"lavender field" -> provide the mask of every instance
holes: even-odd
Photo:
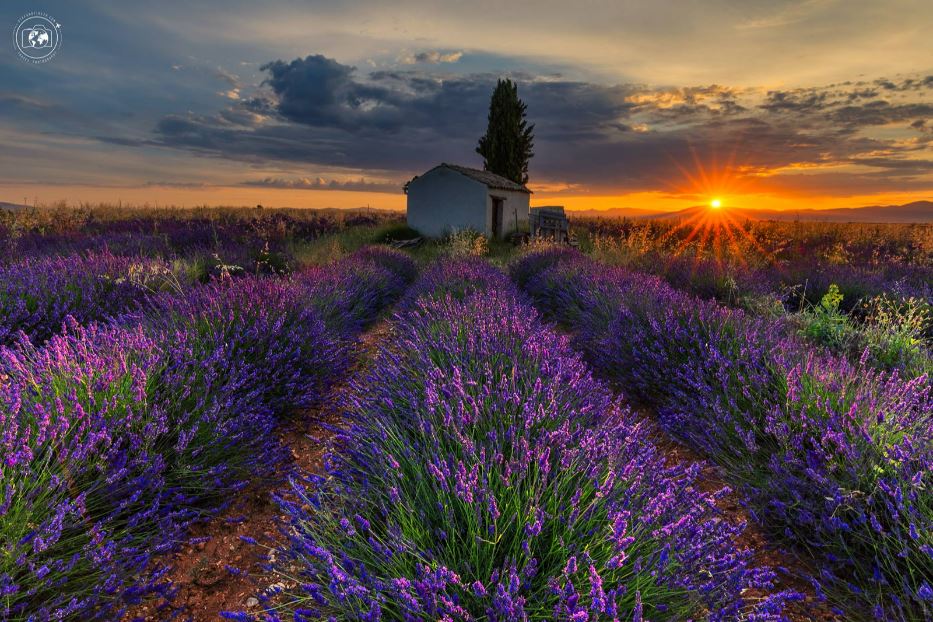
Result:
[[[930,227],[873,230],[845,224],[754,234],[761,248],[782,236],[795,252],[708,256],[700,244],[686,253],[665,236],[592,224],[579,250],[537,241],[518,246],[461,235],[402,251],[383,244],[403,231],[397,216],[265,210],[60,210],[1,214],[0,238],[0,621],[117,620],[613,621],[928,620],[933,617],[933,259]]]

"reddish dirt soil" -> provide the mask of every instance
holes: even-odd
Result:
[[[171,618],[196,622],[218,622],[222,611],[261,612],[256,595],[279,579],[263,568],[266,552],[281,540],[280,527],[288,517],[280,516],[271,493],[283,490],[284,484],[280,482],[246,488],[241,498],[222,514],[190,529],[191,543],[182,546],[162,561],[172,569],[167,576],[177,591],[173,603],[146,602],[132,609],[123,620],[155,622]],[[332,427],[341,423],[336,405],[342,392],[346,391],[351,378],[363,371],[390,330],[388,322],[384,320],[369,329],[360,337],[355,366],[344,381],[335,386],[319,407],[296,415],[283,423],[280,432],[282,442],[291,448],[291,467],[313,473],[322,471],[324,457],[330,448],[333,437]],[[258,546],[241,540],[241,536],[256,539]]]

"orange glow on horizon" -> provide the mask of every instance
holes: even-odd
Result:
[[[629,215],[643,215],[677,211],[700,206],[709,212],[715,211],[710,201],[720,200],[719,212],[729,210],[737,217],[741,210],[768,210],[798,212],[823,209],[902,204],[932,198],[930,189],[901,192],[854,193],[824,193],[802,187],[784,186],[794,181],[783,181],[781,169],[764,170],[736,159],[735,150],[728,158],[720,159],[715,152],[701,156],[692,150],[686,163],[671,159],[670,168],[663,177],[641,181],[645,189],[632,191],[624,187],[612,187],[612,180],[599,192],[561,180],[532,178],[531,206],[562,205],[569,211],[601,211],[624,207]],[[253,206],[260,204],[272,208],[356,208],[360,207],[404,211],[407,197],[401,192],[384,192],[244,186],[224,183],[184,186],[150,184],[117,186],[25,182],[21,183],[0,183],[0,202],[52,205],[63,201],[70,205],[107,203],[140,206]]]
[[[873,205],[897,205],[922,200],[933,200],[933,192],[911,191],[907,192],[841,196],[802,196],[765,193],[730,194],[723,211],[732,207],[752,210],[803,211],[823,209],[859,207]],[[588,210],[610,210],[614,208],[636,208],[654,212],[672,212],[696,206],[710,206],[705,197],[690,194],[680,195],[668,192],[654,191],[652,192],[622,193],[615,195],[580,195],[535,193],[532,197],[532,205],[564,205],[569,211]]]
[[[50,204],[65,200],[70,206],[82,203],[101,203],[164,206],[253,206],[309,208],[348,208],[368,206],[380,209],[405,210],[405,194],[327,190],[269,189],[223,186],[196,188],[177,188],[154,186],[114,188],[86,186],[27,184],[0,184],[0,200],[12,203]],[[844,196],[802,196],[769,192],[712,191],[705,193],[684,186],[681,191],[664,189],[647,191],[629,192],[622,188],[618,191],[601,194],[537,191],[531,196],[531,205],[563,205],[568,211],[631,208],[653,213],[671,212],[702,205],[709,206],[709,197],[727,197],[729,207],[788,211],[902,204],[920,200],[931,200],[931,191],[916,191]]]
[[[719,198],[715,198],[710,201],[710,207],[713,209],[717,209],[721,208],[722,204],[722,202]]]

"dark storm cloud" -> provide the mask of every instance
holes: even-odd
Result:
[[[344,65],[321,55],[315,55],[289,62],[275,61],[264,65],[259,69],[269,72],[270,76],[266,81],[278,97],[278,112],[288,120],[312,126],[333,127],[350,130],[372,127],[387,129],[397,128],[400,122],[399,113],[401,94],[374,84],[364,84],[354,79],[355,67]]]
[[[410,171],[420,169],[426,158],[446,152],[447,156],[472,151],[472,142],[420,145],[418,139],[399,140],[397,136],[378,132],[352,133],[342,129],[306,126],[294,123],[268,122],[258,125],[236,125],[229,122],[226,114],[206,115],[171,116],[160,120],[156,128],[156,139],[161,145],[186,149],[204,155],[259,164],[274,160],[282,162],[369,169],[387,169],[397,171]]]
[[[496,83],[496,76],[482,74],[439,78],[412,71],[376,71],[362,78],[354,68],[316,54],[289,62],[277,61],[262,66],[271,75],[266,81],[276,97],[278,114],[286,120],[310,126],[336,128],[352,131],[378,130],[389,131],[433,129],[457,136],[475,132],[478,120],[484,117],[490,94]],[[553,127],[570,127],[584,133],[597,129],[638,106],[625,100],[633,91],[632,87],[616,87],[569,81],[537,81],[532,77],[512,74],[512,78],[522,82],[522,96],[535,110],[535,114],[556,122]]]
[[[763,95],[726,86],[656,87],[634,84],[607,85],[513,73],[536,129],[536,157],[532,162],[532,177],[573,184],[594,191],[609,189],[643,190],[657,188],[675,164],[690,166],[696,153],[731,155],[746,171],[760,171],[800,164],[845,164],[882,170],[858,180],[879,189],[900,187],[908,176],[930,173],[928,163],[906,159],[910,152],[927,148],[925,142],[904,143],[865,135],[861,129],[898,124],[915,135],[933,113],[933,104],[903,100],[903,94],[933,87],[924,77],[831,85],[823,88],[772,90]],[[477,164],[473,149],[484,128],[489,97],[498,76],[487,74],[439,76],[414,70],[382,70],[365,73],[319,54],[300,59],[263,64],[267,77],[256,94],[211,114],[170,115],[157,122],[156,139],[161,144],[219,157],[249,161],[275,160],[386,171],[402,179],[443,160]],[[277,187],[289,187],[289,181],[270,180]]]

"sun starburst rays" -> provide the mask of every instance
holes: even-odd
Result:
[[[704,159],[691,146],[690,150],[692,165],[687,165],[672,159],[673,164],[682,176],[678,181],[666,183],[676,193],[686,196],[707,197],[706,204],[697,207],[667,232],[664,237],[669,240],[680,239],[673,250],[676,257],[690,252],[698,259],[710,256],[720,267],[729,257],[738,261],[743,267],[747,265],[743,248],[753,247],[772,262],[771,256],[753,237],[736,217],[741,214],[730,213],[723,197],[733,197],[747,194],[751,189],[747,176],[741,174],[742,166],[737,164],[737,149],[732,149],[722,163],[715,152]]]

